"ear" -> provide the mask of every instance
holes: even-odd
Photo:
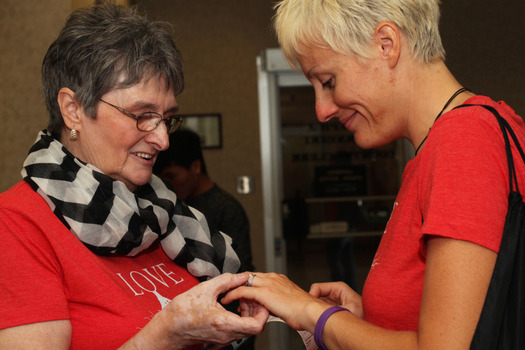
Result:
[[[192,162],[190,166],[190,172],[193,174],[197,175],[201,173],[202,171],[202,166],[201,161],[197,159]]]
[[[81,116],[82,110],[81,106],[75,98],[75,93],[70,89],[65,87],[60,89],[58,94],[57,101],[65,124],[69,129],[73,129],[80,130],[81,128],[82,120]]]
[[[381,57],[388,62],[390,68],[394,68],[397,64],[400,56],[401,42],[400,31],[398,27],[394,24],[390,22],[380,22],[376,27],[374,34],[375,41],[380,52]]]

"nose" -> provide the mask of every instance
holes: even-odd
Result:
[[[161,122],[155,129],[147,133],[146,139],[149,143],[153,144],[156,149],[160,151],[166,150],[169,146],[169,135],[167,131],[166,123]]]
[[[316,113],[318,121],[323,123],[328,121],[337,116],[338,107],[333,101],[333,100],[329,95],[320,93],[316,93],[315,105]]]

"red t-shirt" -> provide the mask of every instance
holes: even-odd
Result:
[[[498,252],[507,209],[509,192],[507,159],[501,130],[493,114],[480,107],[465,107],[448,112],[439,118],[432,128],[425,146],[415,158],[408,162],[403,175],[402,184],[363,290],[364,318],[374,324],[388,329],[417,331],[424,278],[426,254],[426,235],[434,235],[473,242]],[[510,124],[520,140],[521,145],[525,148],[525,132],[523,120],[506,104],[495,102],[486,97],[476,96],[466,101],[465,104],[487,104],[495,107]],[[524,179],[525,167],[522,161],[516,161],[520,188],[525,189]],[[514,148],[514,159],[520,159]]]
[[[43,321],[69,319],[72,325],[72,340],[71,349],[115,349],[132,337],[160,310],[174,297],[196,285],[198,281],[185,270],[172,262],[164,253],[159,244],[155,244],[136,257],[101,257],[90,252],[54,215],[42,197],[32,190],[28,184],[22,181],[0,196],[0,329]]]

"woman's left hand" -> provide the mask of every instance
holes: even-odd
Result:
[[[294,329],[299,330],[308,330],[313,332],[317,320],[324,310],[331,306],[331,304],[313,296],[302,289],[291,281],[284,275],[273,273],[255,273],[251,286],[242,286],[228,292],[222,301],[228,303],[237,300],[249,299],[261,304],[265,307],[274,315],[279,317]]]

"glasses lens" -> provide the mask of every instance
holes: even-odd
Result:
[[[155,129],[162,119],[161,115],[154,112],[149,112],[141,114],[137,120],[137,125],[140,130],[145,131],[151,131]]]
[[[182,122],[182,117],[178,116],[174,116],[164,120],[167,128],[167,132],[170,134],[177,130],[180,125]]]

